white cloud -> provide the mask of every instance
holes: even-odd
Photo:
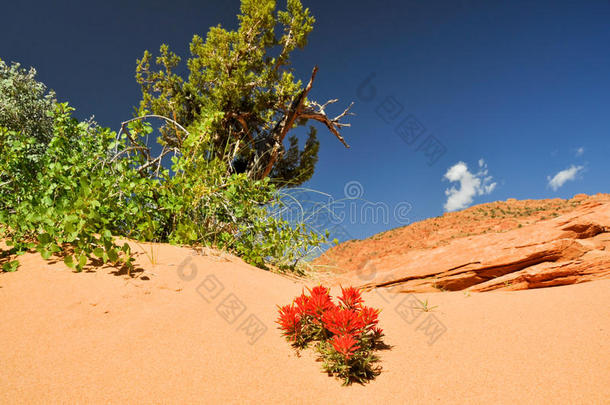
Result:
[[[581,147],[577,148],[575,153],[576,157],[579,157],[583,155],[585,151],[584,147]]]
[[[549,175],[547,178],[548,184],[555,192],[559,188],[563,186],[567,181],[574,180],[579,173],[583,170],[583,166],[576,166],[572,165],[567,169],[561,171],[551,178]]]
[[[487,166],[483,158],[478,161],[479,167],[478,173],[471,173],[465,163],[461,161],[449,168],[444,177],[451,182],[460,182],[460,189],[453,187],[445,190],[445,193],[448,197],[444,207],[446,211],[453,211],[465,208],[472,203],[474,197],[491,193],[495,188],[497,183],[492,182],[493,177],[488,175]]]

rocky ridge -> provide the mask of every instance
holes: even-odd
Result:
[[[546,200],[519,202],[515,200],[472,207],[466,210],[415,224],[362,241],[350,242],[347,247],[338,245],[315,262],[331,267],[340,279],[349,281],[366,289],[387,288],[394,292],[404,292],[517,290],[572,284],[610,277],[610,195],[599,194],[595,196],[576,195],[572,200]],[[472,214],[487,210],[494,206],[510,213],[522,212],[517,207],[528,210],[535,215],[505,215],[501,218],[471,221]],[[426,227],[438,229],[420,241],[418,248],[406,247],[414,235],[421,234]],[[386,245],[386,254],[366,255],[379,242]],[[462,237],[465,228],[474,233]],[[477,232],[490,227],[496,231]],[[443,221],[450,229],[442,229]],[[455,224],[465,222],[461,227]]]

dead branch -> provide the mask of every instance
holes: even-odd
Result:
[[[164,147],[160,155],[155,158],[151,156],[149,147],[141,144],[133,137],[126,124],[139,120],[150,118],[159,118],[174,124],[174,126],[185,132],[188,136],[190,133],[176,121],[160,115],[152,114],[148,114],[142,116],[136,117],[121,123],[121,127],[117,135],[117,139],[120,139],[120,135],[125,132],[132,146],[125,149],[117,153],[111,160],[111,162],[117,159],[122,154],[134,150],[140,151],[146,162],[137,169],[141,173],[146,169],[156,164],[157,166],[155,171],[157,176],[160,169],[163,157],[170,153],[170,152],[179,153],[178,148],[168,148]]]
[[[242,132],[246,135],[253,145],[255,141],[251,133],[247,123],[244,117],[248,115],[248,113],[244,114],[238,114],[234,112],[230,112],[230,113],[226,115],[230,118],[234,118],[238,121],[242,128]]]
[[[137,170],[141,173],[146,169],[152,166],[157,165],[156,169],[155,170],[155,174],[157,177],[160,170],[162,162],[162,160],[167,154],[172,152],[177,153],[179,153],[179,150],[175,148],[164,148],[160,154],[155,158],[150,160],[146,163],[139,167]]]
[[[122,155],[130,152],[136,150],[144,150],[148,151],[148,149],[147,147],[139,146],[133,146],[126,148],[115,154],[115,156],[108,162],[112,163]]]
[[[337,98],[326,102],[325,104],[321,105],[315,102],[310,102],[299,116],[299,118],[313,119],[326,125],[327,127],[347,149],[349,146],[339,132],[342,127],[351,127],[351,124],[339,122],[339,121],[347,115],[356,115],[348,111],[353,107],[353,102],[339,115],[331,119],[327,116],[324,110],[327,105],[337,102]]]
[[[167,121],[174,124],[188,135],[190,135],[190,133],[176,121],[164,116],[153,114],[148,114],[142,116],[136,117],[121,123],[121,128],[118,135],[116,136],[120,136],[120,135],[125,128],[126,125],[134,121],[150,118],[159,118]]]
[[[346,115],[355,115],[349,111],[353,104],[352,103],[339,115],[331,119],[326,115],[325,108],[330,104],[337,102],[337,98],[328,101],[322,105],[316,102],[311,102],[306,100],[307,96],[311,89],[319,68],[316,65],[313,69],[311,77],[307,85],[293,100],[290,106],[281,120],[276,125],[272,132],[273,136],[274,144],[271,151],[269,160],[260,177],[264,178],[268,176],[277,160],[282,144],[286,135],[298,119],[313,119],[326,125],[330,132],[334,134],[345,147],[349,149],[349,146],[340,134],[340,129],[344,127],[349,127],[350,124],[340,122]]]

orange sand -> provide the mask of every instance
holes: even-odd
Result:
[[[417,294],[420,299],[429,298],[430,305],[439,307],[409,323],[394,310],[399,301],[412,296],[375,292],[365,294],[366,303],[383,309],[380,324],[392,349],[381,353],[383,373],[366,386],[341,387],[340,382],[325,375],[309,349],[299,359],[275,327],[276,305],[287,303],[302,290],[302,282],[251,267],[227,255],[194,256],[181,278],[176,270],[192,250],[164,245],[157,247],[155,267],[143,254],[137,260],[145,270],[136,279],[114,274],[111,268],[74,274],[61,263],[50,263],[33,254],[24,256],[18,272],[0,275],[0,403],[331,403],[610,403],[610,279],[562,287],[513,292]],[[215,309],[231,293],[246,306],[241,316],[230,325]],[[253,345],[238,326],[253,313],[268,329]],[[430,339],[418,325],[432,313],[447,330],[430,346]],[[196,290],[207,277],[207,282],[199,291],[213,290],[219,281],[225,288],[209,303]],[[187,280],[191,267],[198,268],[194,280]]]

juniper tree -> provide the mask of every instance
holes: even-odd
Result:
[[[308,125],[309,120],[319,121],[348,148],[340,132],[341,128],[350,125],[341,121],[349,112],[349,107],[336,117],[330,118],[325,111],[326,107],[338,100],[330,100],[323,104],[308,99],[318,68],[314,67],[307,86],[296,78],[290,64],[290,57],[293,51],[305,47],[315,19],[299,0],[288,0],[286,9],[277,11],[275,0],[242,0],[238,30],[227,30],[218,25],[210,29],[205,39],[195,34],[190,44],[190,57],[187,61],[188,78],[175,73],[182,59],[164,44],[160,48],[160,54],[154,61],[156,68],[151,67],[153,56],[148,50],[137,62],[136,79],[141,86],[142,99],[136,113],[139,116],[154,114],[169,118],[189,130],[197,131],[199,122],[212,115],[217,117],[211,130],[212,146],[201,152],[226,161],[233,170],[246,172],[251,178],[260,179],[267,177],[282,185],[299,185],[311,178],[317,160],[319,145],[315,128],[310,127],[304,147],[300,150],[297,136],[292,134],[286,139],[289,132],[298,127]],[[183,134],[173,122],[167,122],[160,128],[163,153],[179,152],[183,145]]]

